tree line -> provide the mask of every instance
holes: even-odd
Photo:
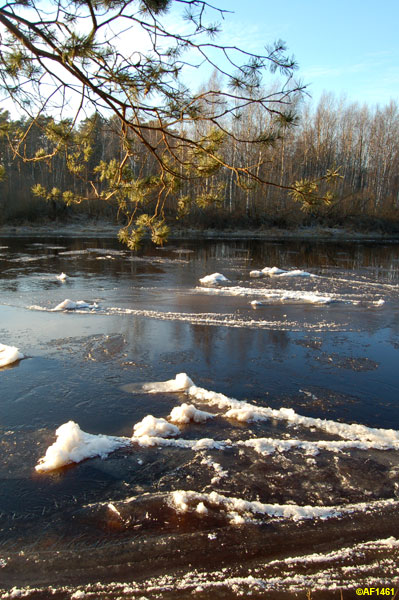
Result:
[[[399,221],[399,106],[393,100],[387,106],[367,107],[325,93],[315,106],[298,98],[291,101],[293,118],[276,120],[273,114],[268,117],[255,102],[227,115],[229,131],[234,135],[224,136],[220,128],[213,128],[212,119],[195,123],[190,134],[202,146],[206,144],[207,154],[182,145],[178,159],[181,177],[165,183],[168,195],[162,206],[166,223],[180,221],[183,226],[224,227],[294,226],[318,223],[331,226],[354,225],[396,227]],[[122,164],[136,208],[135,219],[144,223],[147,213],[156,211],[160,178],[156,156],[148,152],[147,143],[161,151],[166,144],[165,133],[149,127],[145,142],[136,137],[129,139],[129,152],[124,164],[126,137],[119,119],[114,116],[106,118],[97,113],[73,125],[69,120],[57,121],[48,116],[13,120],[4,110],[0,115],[0,161],[3,177],[0,187],[0,219],[2,223],[50,218],[62,219],[74,214],[118,220],[130,198],[124,197],[117,179]],[[251,176],[235,172],[234,165],[253,165]],[[323,178],[327,178],[324,193],[312,196],[311,186],[318,180],[323,193]],[[327,192],[328,173],[333,174],[333,193]],[[195,175],[186,176],[185,169],[190,164],[195,164]],[[263,144],[252,145],[245,140],[262,137]],[[295,189],[307,191],[304,195],[295,193]],[[224,162],[233,168],[222,169]],[[217,163],[208,157],[217,155]],[[159,230],[159,242],[163,234]]]

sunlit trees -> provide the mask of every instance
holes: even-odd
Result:
[[[279,182],[262,178],[263,149],[270,144],[270,129],[288,127],[292,122],[292,102],[303,88],[292,78],[296,63],[287,55],[282,41],[266,47],[263,54],[254,54],[233,46],[218,44],[215,37],[220,28],[211,20],[224,18],[226,12],[200,0],[16,0],[0,7],[0,73],[3,92],[31,117],[28,127],[9,139],[15,155],[27,162],[51,161],[60,152],[70,172],[78,180],[85,176],[88,184],[52,191],[36,186],[34,193],[59,195],[67,204],[80,203],[90,197],[114,203],[127,220],[120,234],[121,239],[132,247],[136,246],[145,232],[150,231],[154,242],[162,244],[168,232],[164,219],[165,200],[177,192],[183,181],[195,181],[199,195],[183,195],[186,211],[191,204],[218,201],[222,192],[221,180],[248,187],[253,182],[278,186]],[[109,160],[100,159],[93,167],[93,134],[90,128],[79,128],[79,121],[95,113],[101,118],[116,119],[121,154]],[[31,122],[47,114],[55,118],[43,128],[47,144],[30,155],[26,143]],[[221,85],[194,90],[192,73],[201,72],[200,67],[211,67],[218,76]],[[285,185],[297,200],[308,202],[310,186],[315,199],[319,195],[317,182],[306,181]],[[252,127],[235,127],[236,114],[251,111],[252,107],[263,114],[254,137]],[[282,79],[279,87],[268,93],[264,92],[265,75],[277,72]],[[226,153],[221,149],[229,143],[252,148],[245,153]],[[220,171],[230,172],[215,184],[215,174]]]

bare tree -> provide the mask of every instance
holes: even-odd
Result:
[[[107,118],[113,115],[117,118],[122,152],[119,160],[99,161],[89,176],[88,192],[94,197],[115,203],[128,220],[119,237],[134,248],[148,229],[155,243],[162,243],[169,232],[164,220],[164,201],[176,190],[182,180],[207,178],[224,169],[232,172],[238,185],[252,180],[291,191],[296,199],[308,202],[319,200],[318,182],[305,180],[284,186],[260,177],[261,150],[251,151],[249,161],[228,160],[220,149],[226,140],[261,148],[269,143],[270,137],[267,127],[276,120],[289,126],[292,119],[292,98],[304,89],[292,78],[296,64],[286,53],[285,44],[279,41],[265,48],[264,54],[254,54],[234,46],[220,45],[214,40],[220,26],[208,22],[209,15],[223,21],[228,11],[213,7],[204,0],[11,0],[0,6],[0,73],[3,91],[22,109],[30,115],[29,127],[42,115],[58,113],[58,122],[51,120],[44,129],[51,147],[41,148],[32,156],[26,150],[27,129],[10,139],[14,154],[26,161],[50,160],[58,153],[63,152],[69,169],[76,177],[87,177],[87,169],[82,165],[89,161],[92,150],[90,129],[77,131],[75,126],[81,118],[94,110]],[[184,82],[187,71],[199,69],[201,65],[213,68],[223,81],[222,86],[193,92]],[[252,136],[250,129],[232,127],[232,115],[255,105],[265,113],[265,129]],[[285,78],[278,91],[263,93],[263,75],[277,71]],[[88,196],[71,190],[58,190],[66,203],[80,203]],[[151,174],[144,175],[145,169],[136,170],[138,141],[140,145],[140,160],[151,164]],[[170,25],[170,12],[181,14],[180,26]],[[49,193],[36,186],[36,195]],[[335,174],[330,172],[320,180],[330,179]]]

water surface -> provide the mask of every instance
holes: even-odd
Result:
[[[185,371],[199,387],[263,408],[289,408],[306,417],[399,431],[399,296],[399,245],[239,241],[180,241],[161,250],[149,246],[133,254],[110,239],[0,238],[0,343],[17,346],[27,358],[0,371],[0,430],[3,461],[0,467],[0,584],[4,599],[19,590],[31,598],[70,597],[115,598],[221,598],[250,597],[287,598],[312,590],[312,598],[337,598],[336,588],[349,595],[358,586],[399,586],[395,568],[399,551],[397,513],[399,450],[357,445],[336,452],[321,444],[345,439],[322,428],[276,418],[247,421],[226,418],[222,409],[182,393],[129,393],[124,386],[171,379]],[[222,443],[220,448],[194,450],[176,445],[144,447],[134,443],[103,458],[92,458],[49,473],[36,473],[35,466],[55,439],[55,429],[71,419],[88,433],[131,437],[134,424],[149,414],[164,418],[185,401],[216,415],[205,423],[180,426],[182,440],[211,439]],[[271,515],[264,507],[272,505],[332,509],[338,516],[298,518]],[[317,277],[251,277],[249,272],[267,267],[303,270]],[[64,299],[87,302],[92,308],[79,311],[52,311]],[[230,280],[221,286],[202,287],[198,279],[218,271]],[[259,440],[274,440],[275,448],[259,452]],[[65,283],[56,278],[62,271],[69,276]],[[297,442],[288,450],[284,443]]]

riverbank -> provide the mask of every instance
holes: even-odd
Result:
[[[287,239],[293,240],[358,241],[399,241],[399,234],[385,233],[378,231],[360,231],[344,228],[332,228],[317,226],[301,227],[295,229],[263,228],[254,230],[248,229],[206,229],[184,228],[175,227],[171,232],[168,240],[179,239],[254,239],[275,241]],[[4,225],[0,227],[0,237],[45,237],[49,236],[62,237],[76,237],[111,238],[117,236],[120,226],[107,221],[83,219],[64,222],[49,222],[38,224]]]

